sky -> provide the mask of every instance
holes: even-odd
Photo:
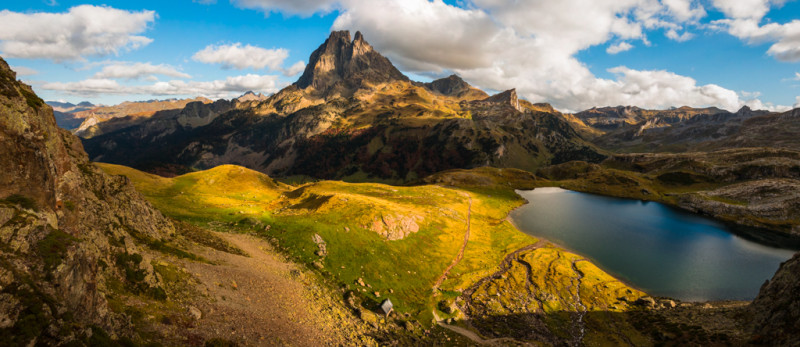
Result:
[[[744,106],[781,112],[800,105],[800,1],[784,0],[253,0],[140,0],[134,1],[0,0],[0,54],[18,73],[18,78],[29,84],[45,100],[115,104],[124,101],[194,97],[231,98],[250,90],[270,95],[297,80],[311,54],[333,30],[361,30],[366,40],[411,78],[423,82],[456,73],[472,85],[491,92],[515,88],[522,97],[533,102],[548,102],[561,111],[576,112],[593,107],[627,105],[656,109],[685,106],[700,107],[716,106],[733,112]]]

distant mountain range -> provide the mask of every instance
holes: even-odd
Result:
[[[89,110],[95,107],[91,102],[85,101],[78,104],[74,104],[66,102],[50,101],[45,102],[53,108],[55,118],[58,126],[65,129],[70,130],[77,128],[83,121],[83,119],[75,115],[75,113]]]
[[[83,143],[94,160],[127,165],[152,172],[177,173],[229,163],[242,165],[271,175],[282,176],[300,175],[321,178],[340,178],[354,180],[375,179],[391,181],[411,181],[442,170],[489,165],[533,170],[543,165],[573,160],[600,161],[606,157],[573,129],[563,116],[548,105],[531,103],[519,99],[513,89],[491,97],[455,75],[428,83],[413,82],[370,46],[359,32],[352,40],[348,31],[334,32],[312,55],[305,71],[296,83],[265,99],[234,100],[227,111],[219,106],[191,104],[191,110],[150,118],[132,126],[87,139]],[[205,115],[201,122],[196,117],[201,114]]]
[[[617,107],[597,108],[578,113],[574,116],[583,123],[579,125],[595,129],[593,142],[602,148],[622,152],[670,152],[703,151],[731,148],[756,147],[771,147],[800,150],[800,139],[797,135],[800,131],[800,109],[779,113],[764,111],[755,111],[746,106],[734,113],[714,108],[697,109],[686,107],[661,111],[644,110],[634,107]]]
[[[649,110],[628,106],[594,108],[574,114],[560,113],[547,104],[535,104],[519,99],[514,89],[491,96],[454,75],[427,83],[413,82],[369,44],[359,32],[352,40],[348,31],[335,32],[313,53],[303,74],[294,84],[269,97],[249,92],[233,101],[187,100],[184,109],[162,107],[145,115],[131,113],[130,106],[78,112],[82,115],[93,112],[78,129],[87,151],[94,160],[131,166],[145,171],[174,174],[226,164],[237,164],[275,176],[307,176],[321,178],[407,182],[442,170],[483,166],[510,167],[528,170],[574,160],[600,162],[611,152],[679,152],[704,148],[726,148],[765,146],[799,149],[797,111],[779,114],[743,108],[735,113],[715,108],[682,107],[666,110]]]

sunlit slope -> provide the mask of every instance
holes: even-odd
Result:
[[[240,166],[224,165],[200,172],[195,172],[172,178],[166,178],[118,165],[100,163],[96,164],[110,174],[124,175],[131,179],[138,190],[143,193],[165,214],[186,219],[200,219],[205,220],[217,215],[238,214],[257,214],[271,210],[269,203],[273,202],[290,187],[278,182],[263,174]]]
[[[508,212],[525,201],[512,192],[529,174],[516,170],[478,169],[454,172],[449,176],[440,176],[442,185],[403,187],[369,183],[357,184],[334,181],[323,181],[294,186],[281,184],[262,174],[240,167],[228,165],[172,178],[161,178],[121,166],[98,164],[108,172],[127,176],[156,207],[172,217],[224,231],[254,232],[270,240],[294,259],[314,267],[345,290],[352,291],[369,306],[389,297],[400,312],[410,313],[424,321],[429,321],[432,310],[442,300],[451,301],[479,280],[492,274],[508,254],[539,241],[520,232],[505,219]],[[621,283],[593,266],[584,268],[585,275],[604,283],[615,283],[605,296],[616,298]],[[470,232],[463,258],[454,265],[437,291],[432,289],[436,281],[452,263],[464,244],[468,215],[470,219]],[[547,276],[564,277],[573,276],[572,269],[552,269],[541,273],[540,281],[557,281]],[[543,288],[561,301],[571,301],[574,296],[567,287],[557,290],[557,285]],[[596,303],[587,298],[584,303],[596,310],[625,310],[626,304],[610,307],[606,299]],[[551,251],[567,256],[562,250],[548,246]],[[535,264],[547,270],[548,264]],[[452,184],[463,188],[445,187]]]

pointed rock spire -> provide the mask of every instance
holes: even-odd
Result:
[[[408,77],[402,74],[388,59],[376,52],[370,44],[366,41],[361,33],[357,32],[353,41],[351,39],[349,31],[334,31],[324,43],[316,50],[312,54],[303,74],[295,84],[298,88],[305,89],[311,87],[318,92],[325,94],[334,92],[353,91],[363,87],[367,84],[374,84],[391,82],[397,80],[408,81]]]

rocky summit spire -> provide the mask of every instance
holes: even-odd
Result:
[[[518,110],[521,110],[516,90],[515,89],[511,89],[492,96],[484,100],[484,102],[487,102],[503,104],[508,104],[512,106]]]
[[[373,84],[390,82],[398,80],[407,81],[408,77],[404,75],[386,58],[377,52],[366,41],[360,32],[355,33],[355,38],[352,42],[349,31],[334,31],[324,43],[316,50],[312,54],[303,74],[295,84],[298,88],[305,89],[311,87],[318,92],[325,94],[337,92],[352,91],[364,87],[366,83]]]

